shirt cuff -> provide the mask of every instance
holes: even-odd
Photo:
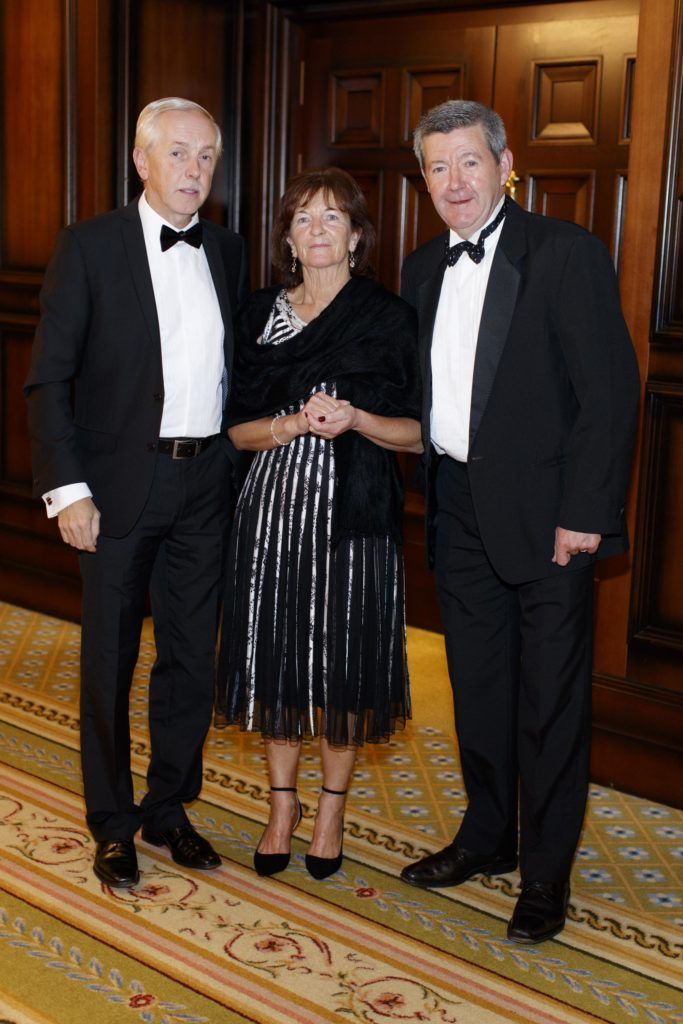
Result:
[[[45,502],[48,518],[54,518],[65,508],[69,505],[77,501],[87,497],[92,497],[92,493],[85,482],[80,482],[59,487],[42,495],[43,501]]]

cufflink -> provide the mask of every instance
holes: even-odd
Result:
[[[49,496],[45,498],[47,506],[48,505],[52,505],[53,501],[51,497]]]

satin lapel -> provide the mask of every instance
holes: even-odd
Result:
[[[431,276],[421,284],[419,291],[419,305],[418,309],[419,325],[419,351],[423,388],[422,440],[426,451],[428,451],[430,438],[429,432],[432,398],[431,349],[433,332],[436,314],[438,307],[443,278],[446,267],[445,259],[440,260]]]
[[[490,396],[500,359],[507,340],[521,280],[521,274],[517,264],[526,251],[525,232],[519,217],[525,214],[517,207],[512,207],[506,216],[506,222],[494,256],[484,301],[477,342],[473,379],[470,421],[470,448],[476,435]]]
[[[225,269],[222,256],[210,222],[203,221],[204,228],[203,239],[204,248],[215,289],[224,325],[224,345],[227,369],[231,368],[233,352],[233,332],[232,313],[225,275]]]
[[[143,231],[137,207],[139,201],[135,200],[122,210],[122,233],[124,246],[129,264],[134,287],[137,294],[150,337],[160,347],[160,332],[152,282],[146,250]]]

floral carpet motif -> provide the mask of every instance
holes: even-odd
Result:
[[[306,747],[300,782],[305,817],[294,841],[290,868],[276,879],[258,879],[250,863],[268,809],[262,752],[256,739],[233,731],[209,734],[202,799],[191,808],[192,819],[223,854],[224,865],[215,872],[194,873],[178,868],[163,851],[138,843],[142,879],[130,889],[110,890],[92,875],[93,843],[84,825],[77,746],[78,627],[0,603],[0,1023],[25,1024],[138,1021],[142,1024],[345,1021],[384,1024],[393,1021],[450,1024],[493,1024],[500,1021],[541,1022],[624,1021],[683,1024],[680,869],[683,858],[683,813],[595,786],[573,878],[569,924],[556,940],[531,948],[519,948],[505,939],[505,924],[515,899],[517,875],[475,879],[455,889],[424,892],[403,885],[397,877],[404,862],[449,840],[465,802],[449,720],[451,704],[439,637],[411,630],[409,644],[415,701],[415,721],[389,744],[361,752],[349,800],[342,870],[322,884],[313,881],[303,867],[320,778],[315,746]],[[150,631],[145,632],[133,693],[133,768],[141,791],[147,754],[145,678],[154,655]]]

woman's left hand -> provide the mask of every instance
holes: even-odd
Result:
[[[318,392],[309,399],[303,410],[309,422],[309,432],[330,441],[348,430],[356,428],[358,420],[358,410],[346,400],[338,399],[323,392]]]

